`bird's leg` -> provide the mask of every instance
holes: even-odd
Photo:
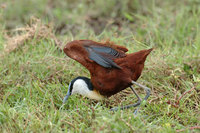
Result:
[[[146,101],[149,97],[151,92],[150,88],[149,88],[138,83],[134,81],[132,81],[132,83],[142,88],[146,91],[146,95],[144,99],[142,100]],[[139,110],[140,106],[138,107],[137,108],[134,112],[134,114],[137,114],[138,110]],[[136,94],[136,96],[137,96],[137,95]]]
[[[134,104],[123,106],[119,108],[117,107],[111,108],[111,111],[117,111],[118,109],[122,110],[127,109],[131,107],[136,107],[140,105],[141,103],[141,99],[135,90],[131,85],[130,87],[138,99],[138,102]]]
[[[142,100],[141,101],[141,99],[135,90],[131,85],[130,87],[138,99],[138,102],[134,104],[129,105],[121,107],[120,109],[123,110],[123,109],[127,109],[131,107],[136,107],[140,105]],[[134,81],[132,81],[132,84],[134,84],[142,88],[146,91],[146,95],[144,99],[143,100],[147,100],[149,98],[150,94],[151,93],[150,88],[149,88],[138,83]],[[117,111],[119,108],[117,107],[113,107],[115,108],[111,108],[111,111]],[[136,114],[139,108],[139,107],[135,110],[134,114]]]
[[[147,100],[149,97],[151,92],[150,88],[149,88],[138,83],[134,81],[132,81],[132,84],[134,84],[142,88],[146,91],[146,95],[144,99],[145,100]]]

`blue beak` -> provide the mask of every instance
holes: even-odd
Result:
[[[70,83],[68,90],[67,95],[65,96],[63,100],[63,104],[66,102],[71,94],[70,89],[71,84]]]

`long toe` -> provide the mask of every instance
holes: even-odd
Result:
[[[139,111],[139,106],[136,110],[135,108],[134,114],[133,112],[134,116],[138,116],[137,115]]]

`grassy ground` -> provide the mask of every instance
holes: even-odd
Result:
[[[0,1],[0,63],[0,132],[65,132],[69,131],[74,132],[172,132],[180,131],[189,132],[198,132],[200,129],[191,129],[200,126],[200,31],[200,2],[197,0],[172,1],[174,0],[161,1],[145,0],[146,1],[133,0],[116,1],[112,0],[106,3],[100,0],[75,1],[68,0],[67,5],[64,1],[56,2],[49,0],[44,1],[36,0],[4,1]],[[117,44],[126,46],[130,53],[143,49],[154,47],[154,51],[148,56],[143,73],[138,82],[152,88],[152,94],[146,104],[141,107],[138,115],[134,116],[135,107],[127,110],[112,112],[108,111],[110,107],[125,105],[136,101],[136,97],[128,89],[104,101],[97,102],[80,96],[71,96],[68,102],[62,106],[62,100],[67,91],[68,83],[74,78],[80,75],[89,77],[88,71],[76,62],[68,58],[60,49],[65,43],[75,39],[89,39],[99,41],[109,39]],[[39,17],[41,21],[33,19],[29,22],[32,15]],[[139,88],[136,87],[142,97],[145,93]],[[18,27],[23,27],[22,29],[14,30]]]

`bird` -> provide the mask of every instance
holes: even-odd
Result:
[[[133,107],[139,106],[141,104],[142,100],[135,90],[132,86],[134,84],[142,88],[146,91],[146,95],[143,100],[147,100],[151,92],[149,88],[136,82],[140,76],[144,67],[144,63],[147,57],[154,48],[142,50],[129,54],[125,53],[129,50],[125,46],[121,46],[109,41],[103,42],[98,42],[90,40],[75,40],[70,42],[69,42],[64,46],[63,50],[66,55],[71,58],[82,64],[85,68],[89,70],[90,74],[90,78],[79,76],[73,79],[69,84],[67,94],[63,100],[64,104],[72,94],[79,94],[87,97],[91,99],[100,100],[107,98],[129,87],[131,88],[133,92],[136,96],[138,100],[137,103],[120,107],[121,110],[126,109]],[[115,107],[110,109],[114,111],[120,109],[117,107]]]

